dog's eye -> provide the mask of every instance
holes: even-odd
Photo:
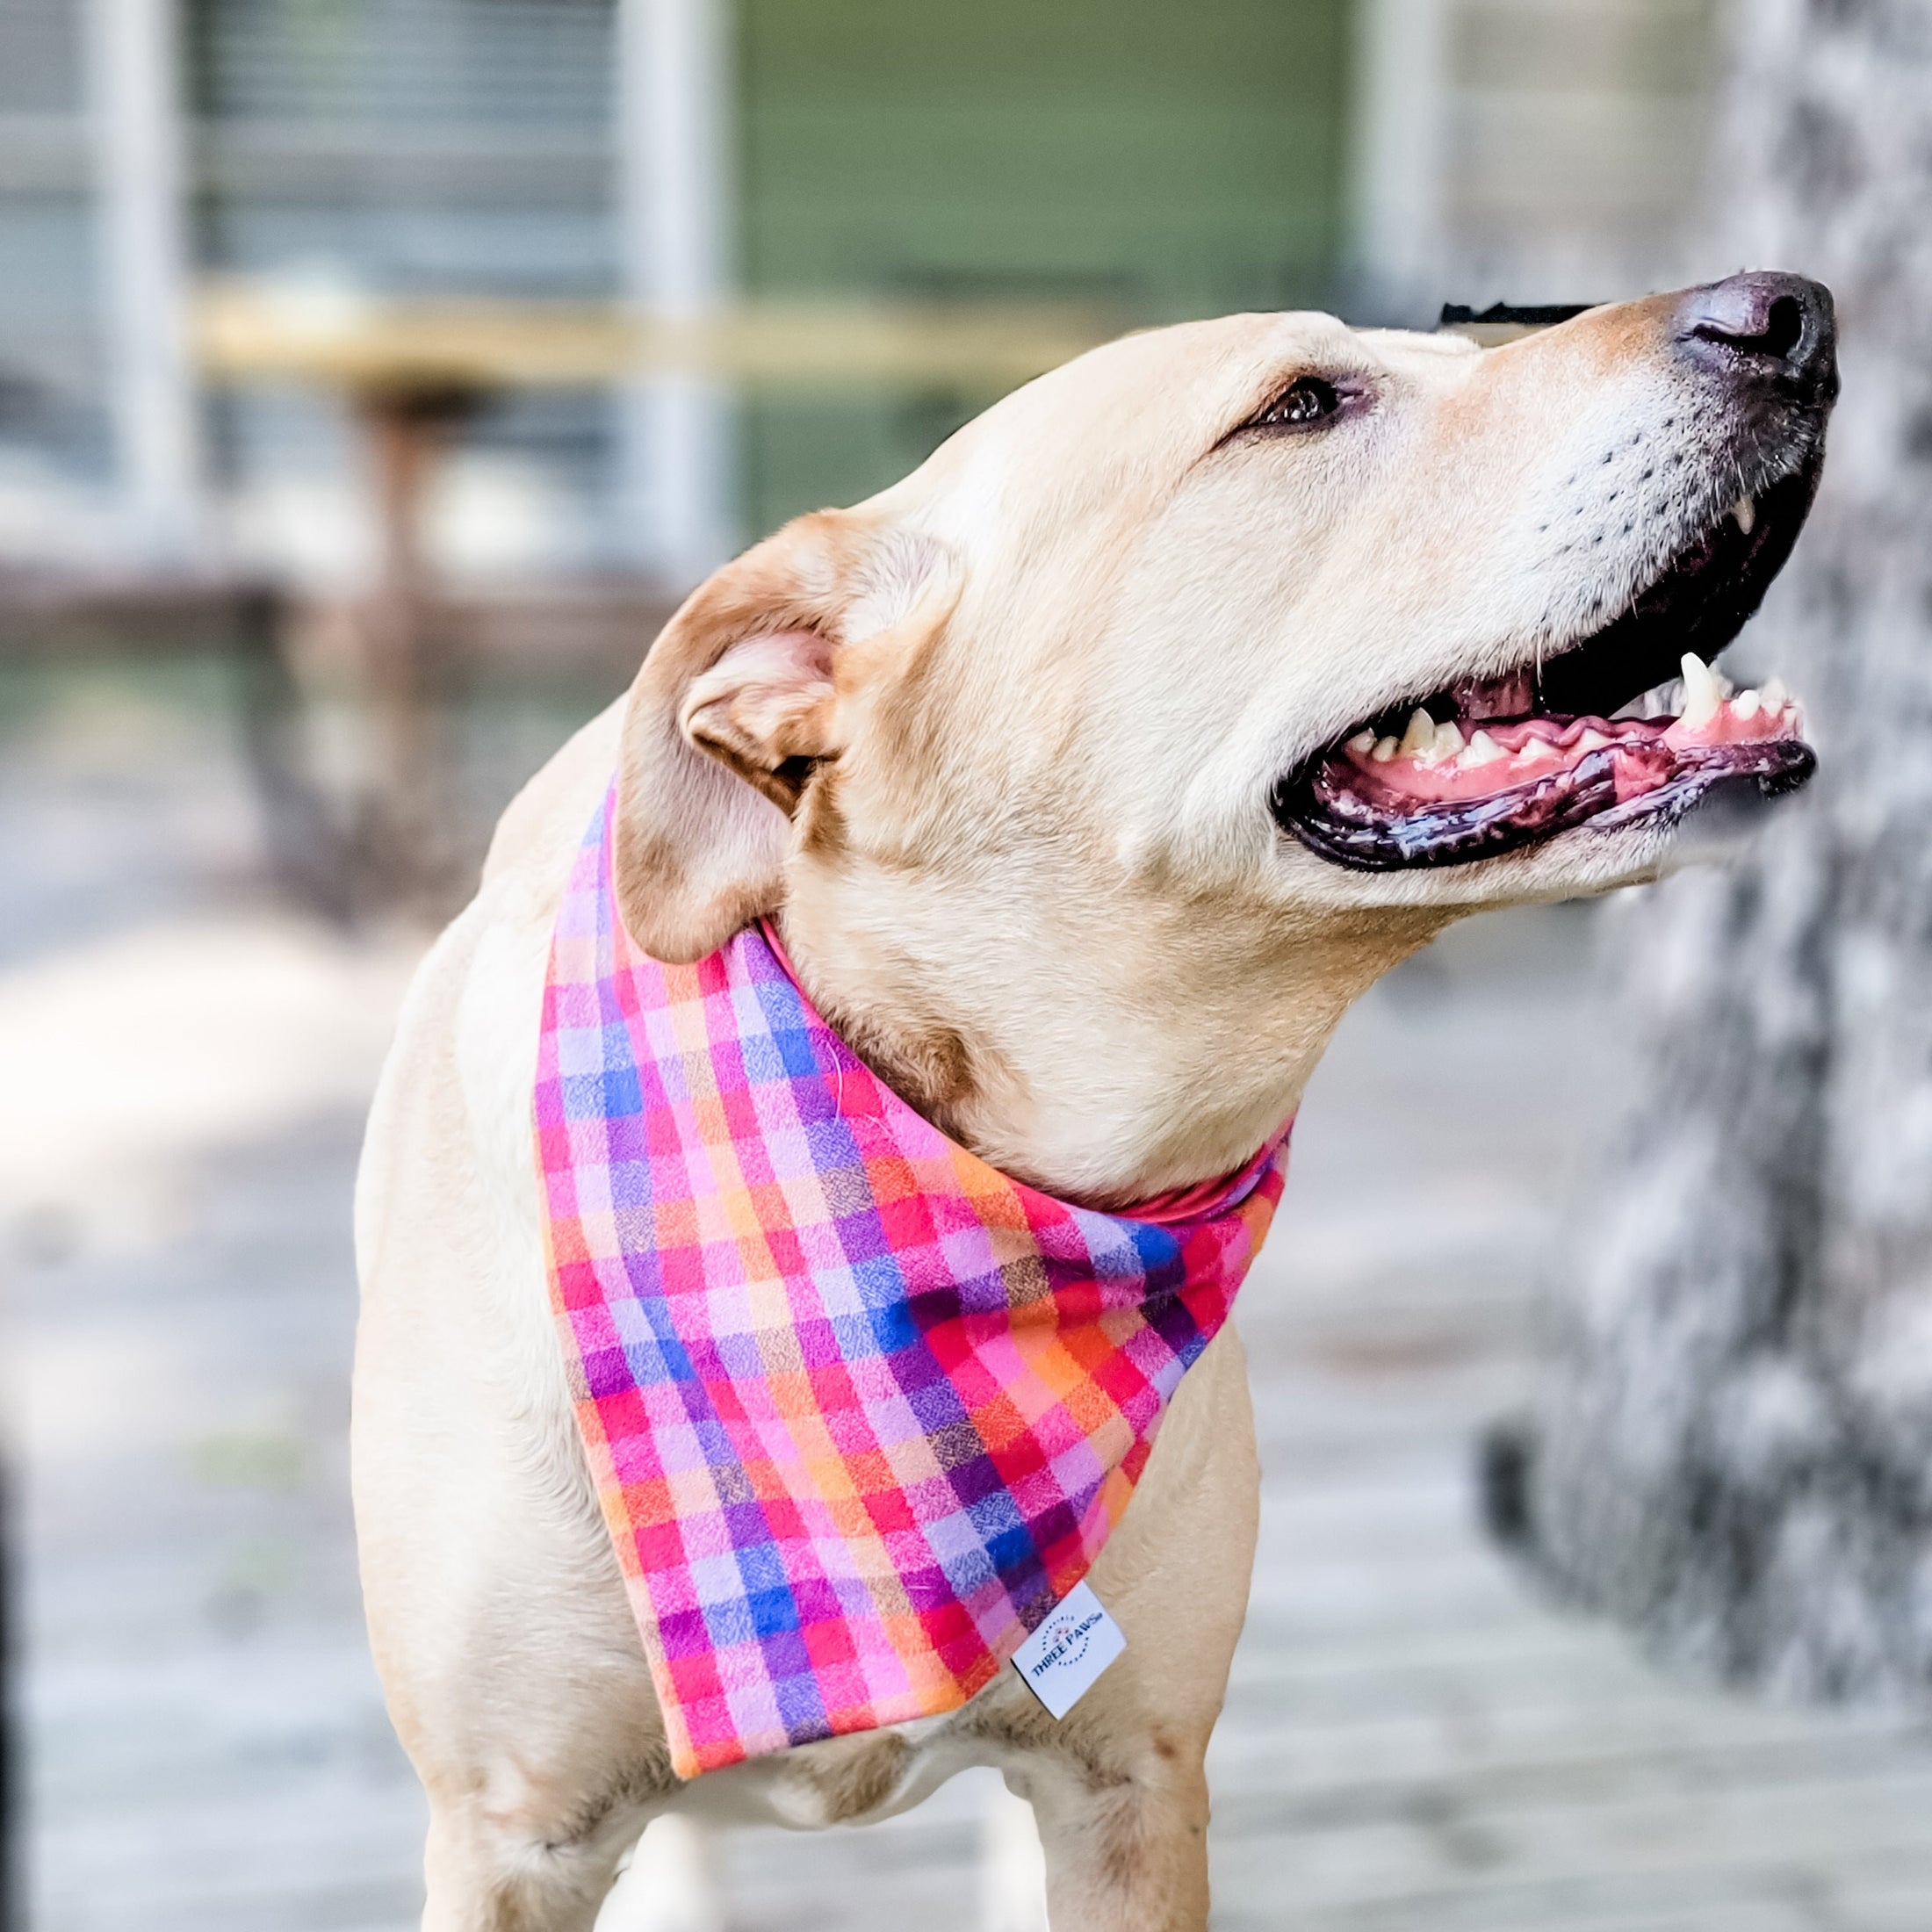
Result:
[[[1343,398],[1334,385],[1318,376],[1299,376],[1243,427],[1250,429],[1300,429],[1314,426],[1335,416],[1341,408]]]

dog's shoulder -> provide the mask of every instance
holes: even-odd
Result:
[[[483,868],[482,879],[486,890],[508,874],[526,874],[530,884],[552,899],[561,891],[569,856],[575,849],[615,769],[624,700],[620,698],[578,730],[523,786],[500,817]]]

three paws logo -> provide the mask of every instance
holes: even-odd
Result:
[[[1040,1634],[1040,1640],[1047,1660],[1056,1667],[1076,1663],[1085,1655],[1091,1643],[1095,1618],[1062,1613],[1049,1618]]]

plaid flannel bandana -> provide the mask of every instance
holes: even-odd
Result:
[[[1222,1321],[1269,1225],[1283,1182],[1287,1131],[1234,1179],[1131,1215],[1090,1211],[1009,1179],[934,1128],[870,1073],[818,1015],[768,933],[750,927],[696,966],[665,967],[638,951],[616,912],[609,797],[578,854],[558,919],[545,989],[535,1114],[555,1311],[583,1436],[682,1777],[804,1742],[945,1712],[972,1696],[1087,1570],[1130,1497],[1168,1397]]]

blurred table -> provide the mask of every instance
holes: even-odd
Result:
[[[910,306],[875,302],[794,299],[746,304],[682,319],[651,316],[618,304],[465,298],[378,298],[349,292],[225,282],[206,286],[198,299],[194,333],[201,364],[213,378],[228,383],[295,382],[326,386],[364,396],[400,393],[487,392],[528,386],[594,386],[676,373],[750,385],[894,384],[938,382],[999,389],[1026,381],[1117,333],[1117,321],[1063,306]]]
[[[226,281],[205,286],[198,296],[193,331],[199,362],[211,380],[230,386],[300,385],[339,395],[362,428],[378,508],[382,563],[368,614],[367,701],[374,756],[357,839],[357,862],[381,901],[440,912],[452,893],[438,713],[446,655],[424,518],[436,472],[456,427],[494,396],[522,389],[604,387],[677,376],[740,386],[944,385],[1001,392],[1045,371],[1116,332],[1105,318],[1062,307],[919,307],[853,301],[787,301],[746,305],[687,318],[654,317],[614,303],[378,297],[337,288]]]

